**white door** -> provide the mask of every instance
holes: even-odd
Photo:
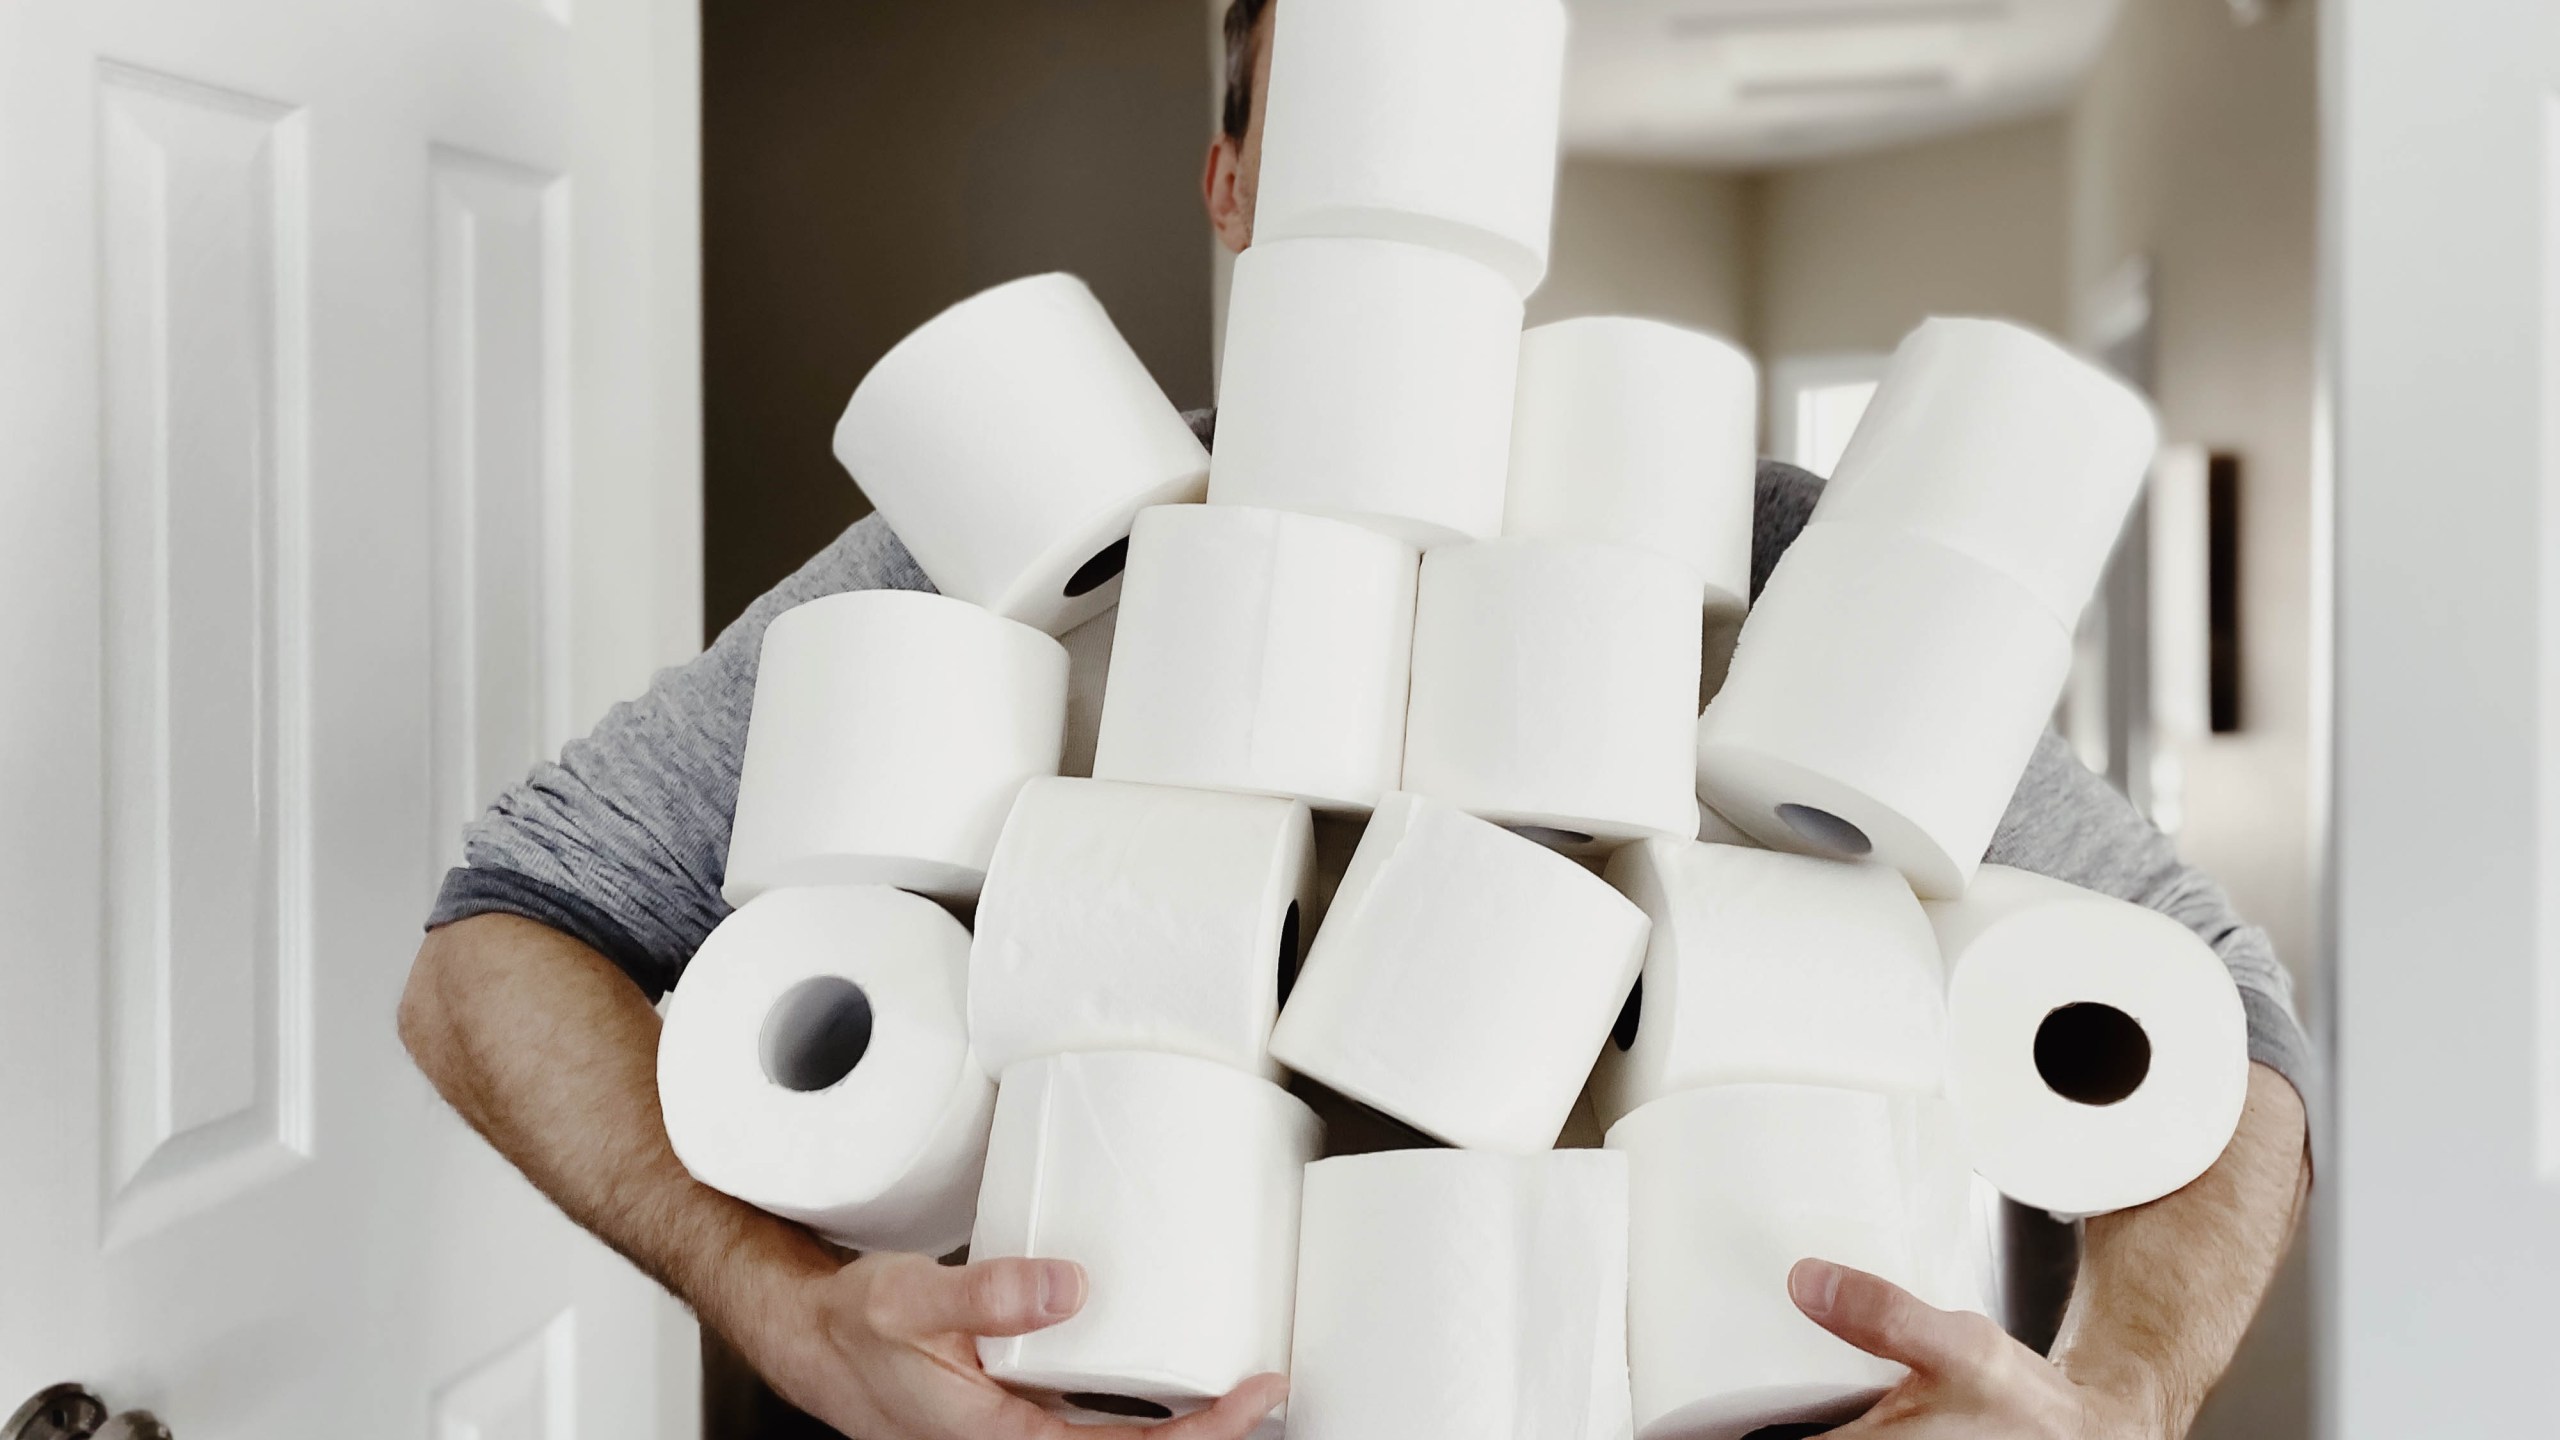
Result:
[[[2560,448],[2560,8],[2545,0],[2336,0],[2328,9],[2329,288],[2338,520],[2335,874],[2336,1127],[2321,1173],[2327,1217],[2324,1433],[2345,1439],[2560,1434],[2560,1310],[2550,1299],[2560,1276]]]
[[[648,1282],[561,1220],[439,1104],[396,1047],[394,1005],[455,817],[697,639],[693,32],[689,6],[641,0],[197,0],[0,0],[0,1411],[60,1380],[157,1413],[180,1439],[673,1437],[692,1428],[659,1361],[684,1343]]]

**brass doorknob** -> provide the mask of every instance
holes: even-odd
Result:
[[[47,1388],[24,1402],[0,1428],[0,1440],[172,1440],[168,1428],[147,1411],[132,1411],[111,1415],[108,1406],[83,1386],[66,1383]]]

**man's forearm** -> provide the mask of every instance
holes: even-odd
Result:
[[[400,1011],[400,1034],[421,1067],[464,1118],[570,1216],[683,1297],[715,1328],[745,1344],[781,1289],[797,1278],[831,1275],[840,1263],[807,1232],[702,1186],[687,1174],[666,1139],[654,1080],[659,1018],[635,985],[595,950],[543,926],[511,916],[486,914],[431,932],[415,963]]]
[[[2216,1165],[2188,1187],[2155,1203],[2086,1222],[2079,1279],[2054,1357],[2072,1380],[2156,1407],[2165,1434],[2183,1436],[2232,1359],[2290,1243],[2309,1181],[2305,1114],[2300,1098],[2286,1080],[2265,1066],[2252,1065],[2248,1100],[2238,1132]]]

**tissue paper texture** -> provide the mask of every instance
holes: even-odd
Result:
[[[1950,967],[1948,1087],[1974,1167],[2012,1199],[2068,1217],[2105,1213],[2146,1203],[2182,1188],[2216,1162],[2236,1130],[2247,1095],[2246,1015],[2229,972],[2212,949],[2183,925],[2147,909],[2022,871],[1985,866],[1963,900],[1928,907]]]
[[[1351,519],[1420,545],[1497,535],[1502,521],[1522,316],[1521,299],[1492,270],[1461,256],[1390,240],[1259,240],[1235,261],[1220,388],[1221,404],[1209,496],[1213,503],[1258,506]]]
[[[969,1050],[964,1012],[969,934],[934,902],[886,887],[819,887],[775,891],[734,912],[703,944],[668,1003],[658,1054],[658,1086],[668,1138],[689,1171],[705,1185],[809,1227],[849,1248],[944,1255],[969,1238],[995,1091]]]
[[[1686,566],[1652,551],[1590,541],[1502,540],[1441,547],[1424,557],[1415,625],[1412,697],[1407,726],[1404,787],[1567,849],[1589,851],[1643,836],[1690,836],[1696,824],[1695,741],[1701,647],[1699,580]]]
[[[1050,636],[955,599],[902,591],[869,591],[826,597],[775,618],[764,639],[722,894],[735,906],[773,888],[819,884],[887,884],[942,898],[974,898],[1013,800],[1026,780],[1057,774],[1061,756],[1068,668],[1067,652]]]
[[[1991,320],[1932,319],[1904,340],[1832,477],[1813,518],[1906,530],[1973,557],[2022,585],[2064,629],[2073,629],[2100,578],[2158,445],[2158,423],[2147,402],[2130,387],[2029,329]]]
[[[1627,1174],[1623,1156],[1582,1149],[1523,1156],[1445,1151],[1406,1151],[1321,1161],[1307,1171],[1289,1431],[1294,1440],[1406,1440],[1426,1436],[1465,1436],[1472,1440],[1623,1440],[1630,1432],[1627,1356]]]
[[[1642,1107],[1610,1130],[1606,1144],[1629,1160],[1631,1278],[1628,1339],[1639,1440],[1738,1440],[1765,1426],[1837,1422],[1858,1416],[1905,1373],[1902,1366],[1862,1353],[1803,1317],[1786,1293],[1787,1274],[1799,1258],[1821,1258],[1879,1275],[1944,1308],[1975,1298],[1971,1184],[1943,1100],[1794,1085],[1734,1085],[1685,1092]]]
[[[1057,635],[1108,609],[1114,597],[1130,521],[1144,506],[1200,500],[1204,492],[1208,455],[1088,289],[1072,275],[1051,274],[1010,282],[949,308],[892,349],[858,386],[835,432],[835,454],[941,592]]]
[[[1871,858],[1901,871],[1924,900],[1959,896],[1977,868],[2058,699],[2072,659],[2069,635],[2014,582],[1963,555],[1927,540],[1863,526],[1817,523],[1808,527],[1784,556],[1743,630],[1731,672],[1698,725],[1697,792],[1716,811],[1770,847],[1841,858]]]
[[[1348,523],[1257,508],[1214,505],[1159,508],[1139,517],[1105,698],[1094,771],[1098,778],[1299,798],[1322,810],[1364,813],[1400,782],[1419,553],[1405,543]]]
[[[1749,355],[1720,339],[1649,320],[1595,317],[1563,321],[1529,330],[1522,341],[1504,534],[1520,538],[1606,542],[1652,549],[1684,564],[1704,581],[1706,606],[1738,620],[1748,605],[1757,457],[1758,373]]]
[[[1279,1079],[1267,1049],[1284,981],[1293,978],[1316,923],[1313,827],[1308,809],[1295,801],[1090,780],[1051,779],[1025,787],[1003,832],[976,915],[969,988],[971,1033],[980,1061],[994,1075],[1021,1061],[1064,1052],[1138,1050],[1183,1054]]]
[[[1611,859],[1605,878],[1652,917],[1651,937],[1638,991],[1595,1070],[1591,1086],[1599,1123],[1608,1127],[1642,1105],[1680,1091],[1736,1082],[1786,1082],[1925,1094],[1941,1092],[1944,1072],[1945,988],[1937,942],[1926,915],[1898,873],[1878,867],[1718,845],[1654,841],[1625,848]]]
[[[1303,1168],[1321,1152],[1322,1126],[1305,1105],[1275,1085],[1213,1063],[1172,1055],[1117,1053],[1060,1055],[1013,1066],[1003,1076],[971,1257],[1074,1260],[1088,1271],[1087,1301],[1080,1313],[1053,1328],[1018,1337],[980,1339],[977,1350],[989,1376],[1088,1423],[1166,1418],[1203,1408],[1248,1377],[1288,1369]]]
[[[1452,1145],[1521,1153],[1545,1151],[1554,1144],[1637,973],[1650,924],[1642,912],[1572,860],[1445,805],[1400,792],[1381,804],[1352,859],[1273,1037],[1272,1054],[1290,1068]]]

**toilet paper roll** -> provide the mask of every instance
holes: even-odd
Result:
[[[2105,1213],[2147,1203],[2184,1187],[2216,1162],[2237,1129],[2248,1085],[2247,1026],[2238,990],[2217,954],[2184,925],[2151,910],[2019,870],[1985,866],[1963,900],[1928,907],[1949,964],[1948,1088],[1975,1168],[2013,1200],[2068,1217]]]
[[[1028,779],[1055,774],[1060,764],[1068,659],[1056,639],[958,600],[913,591],[868,591],[826,597],[786,612],[771,623],[764,638],[722,892],[733,906],[781,886],[881,883],[953,900],[976,896],[1013,798]]]
[[[1973,1287],[1956,1283],[1971,1255],[1970,1184],[1943,1100],[1795,1085],[1732,1085],[1683,1092],[1641,1107],[1610,1130],[1606,1145],[1629,1158],[1630,1252],[1642,1258],[1631,1274],[1628,1339],[1638,1440],[1739,1440],[1765,1427],[1826,1424],[1854,1418],[1903,1377],[1904,1367],[1857,1350],[1801,1315],[1788,1296],[1787,1274],[1800,1258],[1821,1258],[1877,1274],[1942,1307],[1961,1303]]]
[[[1838,858],[1872,858],[1901,871],[1923,899],[1961,896],[2018,784],[2070,668],[2070,639],[2047,612],[2005,576],[1931,541],[1861,526],[1821,522],[1807,527],[1782,559],[1745,627],[1728,680],[1699,723],[1697,791],[1714,809],[1769,847]]]
[[[1436,548],[1423,561],[1414,636],[1413,678],[1403,786],[1564,848],[1588,850],[1650,835],[1688,836],[1696,826],[1695,707],[1700,659],[1700,581],[1685,565],[1650,551],[1593,542],[1508,539]]]
[[[1010,282],[950,308],[892,348],[858,386],[835,432],[835,454],[941,592],[1059,635],[1107,609],[1116,593],[1130,521],[1145,506],[1199,500],[1204,493],[1207,453],[1082,281],[1053,273]]]
[[[1004,829],[977,912],[969,988],[970,1031],[981,1063],[993,1074],[1025,1060],[1066,1052],[1145,1050],[1194,1056],[1278,1080],[1267,1046],[1285,985],[1292,982],[1316,922],[1313,826],[1308,808],[1296,801],[1100,781],[1056,779],[1026,785]]]
[[[1273,1037],[1272,1054],[1292,1069],[1441,1140],[1464,1147],[1526,1153],[1552,1148],[1635,978],[1650,924],[1643,912],[1573,861],[1444,804],[1401,792],[1382,801],[1346,872]]]
[[[1815,519],[1906,529],[1978,559],[2024,586],[2066,630],[2074,627],[2102,574],[2158,445],[2158,422],[2148,403],[2130,387],[2029,329],[1997,321],[1932,319],[1905,338],[1826,488]]]
[[[1420,545],[1496,535],[1501,528],[1522,316],[1521,300],[1497,275],[1465,257],[1389,240],[1261,240],[1236,259],[1221,379],[1219,425],[1209,493],[1212,503],[1260,506],[1355,520]]]
[[[1520,1156],[1446,1151],[1407,1151],[1323,1160],[1307,1169],[1289,1425],[1292,1440],[1408,1440],[1420,1436],[1466,1436],[1473,1440],[1621,1440],[1630,1433],[1626,1331],[1628,1269],[1626,1165],[1622,1156],[1584,1149]]]
[[[1342,522],[1245,506],[1167,507],[1140,516],[1105,698],[1094,772],[1099,778],[1300,798],[1323,810],[1366,812],[1401,776],[1419,553],[1401,541]]]
[[[886,887],[850,886],[783,889],[753,901],[721,923],[697,952],[668,1002],[658,1052],[658,1093],[671,1146],[691,1174],[706,1186],[802,1224],[848,1248],[942,1255],[970,1236],[995,1090],[971,1054],[964,1013],[969,933],[934,902]]]
[[[1073,1260],[1087,1271],[1086,1305],[1065,1323],[1024,1336],[979,1339],[978,1353],[988,1375],[1074,1419],[1113,1423],[1166,1419],[1206,1407],[1246,1378],[1288,1369],[1302,1175],[1322,1146],[1322,1127],[1306,1106],[1279,1087],[1220,1065],[1171,1054],[1119,1053],[1058,1055],[1013,1066],[1002,1077],[971,1257]]]
[[[1353,236],[1411,241],[1468,256],[1497,270],[1523,298],[1538,286],[1548,265],[1558,159],[1567,16],[1558,0],[1308,0],[1280,15],[1273,41],[1255,226],[1257,242],[1312,236]]]
[[[1598,1120],[1607,1127],[1647,1103],[1684,1090],[1741,1082],[1784,1082],[1922,1094],[1942,1091],[1945,1065],[1945,985],[1937,941],[1926,915],[1899,874],[1879,867],[1718,845],[1653,840],[1620,850],[1605,877],[1653,920],[1642,977],[1591,1079]]]
[[[1650,320],[1584,317],[1530,329],[1522,339],[1504,534],[1522,538],[1610,542],[1650,549],[1681,562],[1705,580],[1707,607],[1739,618],[1749,598],[1757,452],[1758,376],[1750,356],[1720,339]]]

